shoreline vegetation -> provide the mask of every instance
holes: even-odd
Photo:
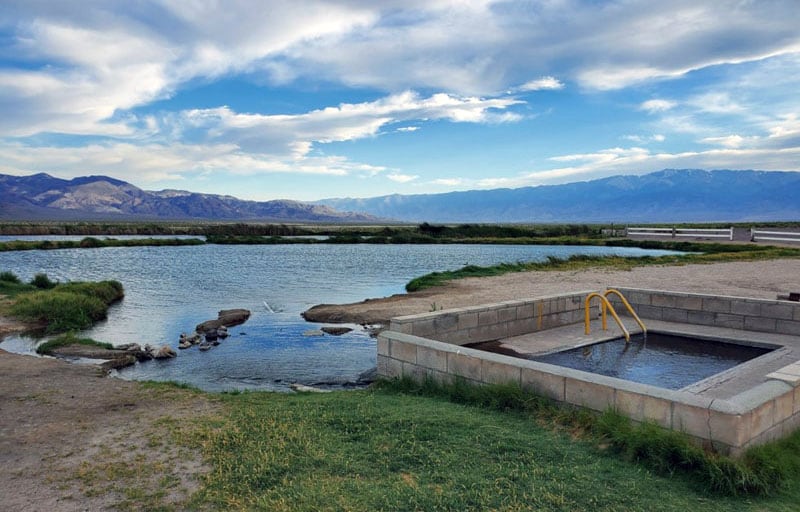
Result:
[[[89,459],[63,478],[92,493],[120,494],[116,504],[122,508],[318,510],[333,507],[356,510],[406,508],[425,510],[503,509],[580,510],[791,510],[800,499],[800,433],[753,449],[735,460],[692,445],[686,436],[650,424],[634,425],[612,411],[599,415],[565,407],[510,386],[476,387],[457,381],[449,385],[383,380],[369,390],[279,395],[265,392],[196,393],[215,400],[222,410],[158,422],[159,435],[185,450],[200,450],[206,467],[198,491],[177,504],[165,501],[164,483],[154,484],[155,489],[140,490],[137,474],[146,464],[134,461],[126,471]],[[440,242],[384,242],[395,243],[572,243],[627,246],[682,251],[688,254],[644,258],[580,257],[482,267],[468,266],[456,271],[428,274],[408,283],[415,290],[441,285],[452,279],[539,270],[579,270],[598,267],[624,269],[639,265],[687,264],[800,257],[800,249],[749,244],[638,241],[597,238],[586,233],[560,234],[554,237],[504,236],[492,238],[479,228],[472,237],[458,238],[425,233],[406,238],[430,237]],[[12,316],[37,323],[51,332],[67,332],[52,344],[104,345],[69,333],[105,316],[108,306],[125,295],[121,284],[113,280],[96,283],[56,283],[41,273],[26,284],[11,272],[1,272],[0,283],[0,316]],[[77,248],[110,247],[102,243],[136,246],[140,240],[101,240],[77,243]],[[274,237],[309,235],[270,235],[243,234],[210,236],[261,237],[275,244]],[[193,245],[177,239],[155,245]],[[70,498],[76,504],[84,490],[76,490]],[[173,467],[149,468],[171,475]],[[363,243],[364,235],[351,235],[359,240],[339,243]],[[98,300],[83,311],[87,299]],[[68,405],[48,402],[47,408]],[[136,389],[155,385],[141,382]]]
[[[7,316],[34,327],[40,327],[48,334],[63,333],[88,328],[94,323],[105,318],[110,306],[124,297],[123,285],[117,281],[109,280],[97,282],[68,282],[64,283],[54,282],[44,274],[38,274],[28,283],[23,283],[13,272],[3,271],[0,275],[0,294],[8,298],[0,309],[0,315]]]

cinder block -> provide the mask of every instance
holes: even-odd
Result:
[[[773,421],[776,424],[784,421],[793,415],[794,395],[794,388],[788,392],[775,398],[775,407]]]
[[[766,303],[761,305],[761,311],[760,315],[763,317],[787,320],[792,320],[794,310],[793,306],[776,303]]]
[[[618,389],[615,395],[615,407],[618,411],[634,420],[642,422],[646,420],[653,421],[662,427],[669,428],[671,423],[671,401]]]
[[[521,374],[520,378],[521,386],[524,390],[561,402],[565,402],[565,377],[529,368],[521,368]]]
[[[674,401],[672,411],[672,429],[682,431],[686,433],[702,439],[709,439],[710,432],[709,427],[709,418],[710,411],[706,408],[694,406]]]
[[[776,320],[773,318],[751,317],[745,317],[744,322],[744,329],[749,330],[765,332],[775,332],[776,328]]]
[[[651,305],[656,307],[671,308],[676,308],[676,298],[674,295],[660,294],[654,294],[651,299]]]
[[[534,318],[526,318],[524,319],[518,319],[514,321],[507,324],[507,335],[511,337],[529,333],[536,331],[536,326]]]
[[[392,340],[390,344],[390,356],[394,359],[415,363],[416,363],[416,353],[417,345],[396,340]]]
[[[498,310],[498,322],[505,323],[513,321],[517,318],[516,314],[517,306],[509,306]]]
[[[736,329],[744,329],[744,317],[737,315],[717,313],[714,322],[715,326],[731,328]]]
[[[565,400],[569,403],[586,407],[598,411],[603,411],[614,406],[614,389],[604,385],[566,377],[565,380]]]
[[[717,314],[712,312],[702,311],[688,311],[687,320],[688,324],[703,325],[714,325],[716,320]]]
[[[703,309],[702,297],[696,296],[678,296],[675,300],[675,307],[692,311],[699,311]]]
[[[389,340],[386,339],[379,335],[377,341],[377,353],[380,357],[382,355],[385,356],[389,356]]]
[[[458,328],[458,315],[453,313],[445,313],[437,316],[433,319],[433,326],[436,333],[439,333],[453,331]]]
[[[411,334],[415,336],[424,337],[430,337],[435,334],[434,319],[430,318],[414,322],[413,325]]]
[[[463,312],[458,315],[458,330],[466,330],[472,328],[477,327],[478,323],[478,312]]]
[[[662,312],[662,320],[667,321],[674,322],[687,323],[688,319],[688,311],[683,309],[668,308],[664,308]]]
[[[800,336],[800,321],[781,320],[777,320],[776,325],[776,331],[777,333],[793,335]]]
[[[417,382],[424,382],[428,375],[428,369],[420,366],[409,363],[403,363],[403,376],[408,377]]]
[[[663,308],[646,305],[639,305],[635,309],[640,318],[645,318],[657,320],[661,320]]]
[[[508,364],[485,360],[482,360],[482,374],[481,378],[482,382],[489,384],[501,384],[512,383],[519,384],[521,371],[520,367]]]
[[[447,371],[447,357],[445,352],[428,347],[418,346],[417,349],[417,357],[416,361],[418,365],[431,369],[443,372]]]
[[[412,334],[413,328],[413,323],[409,322],[394,322],[393,320],[390,324],[390,330],[401,333],[406,334]]]
[[[476,381],[480,381],[481,377],[481,359],[472,356],[456,352],[458,353],[447,353],[447,363],[448,373]]]
[[[794,388],[793,410],[793,414],[800,414],[800,387],[799,387]]]
[[[793,306],[793,320],[798,321],[800,321],[800,306]]]
[[[761,303],[756,302],[744,301],[740,301],[738,300],[731,303],[731,313],[736,314],[748,316],[761,316]]]
[[[757,408],[753,409],[751,416],[751,435],[755,438],[772,427],[775,423],[774,421],[775,405],[774,401],[770,400]]]
[[[478,325],[479,327],[498,323],[498,315],[497,310],[491,309],[493,310],[483,311],[478,313]]]
[[[703,298],[703,310],[708,311],[720,313],[731,313],[731,300],[724,298],[707,298]]]
[[[403,363],[395,359],[390,358],[386,358],[384,365],[384,371],[383,375],[388,378],[400,378],[403,374]]]
[[[389,372],[389,362],[390,358],[388,356],[378,355],[377,358],[377,372],[379,376],[386,377],[390,377]]]
[[[532,318],[535,316],[535,311],[534,303],[525,303],[527,304],[520,305],[516,307],[516,317],[519,321],[519,319]]]
[[[750,420],[749,415],[743,415],[730,414],[719,411],[711,410],[709,412],[708,424],[710,431],[710,438],[716,443],[720,442],[732,447],[740,447],[746,444],[750,438]]]

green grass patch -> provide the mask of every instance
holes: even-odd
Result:
[[[23,321],[44,324],[47,333],[56,333],[83,329],[106,317],[109,306],[124,297],[123,285],[116,281],[102,281],[100,282],[73,282],[59,284],[50,289],[30,292],[19,292],[13,298],[8,310],[10,315]],[[33,285],[26,285],[33,289]]]
[[[102,248],[109,247],[130,247],[153,246],[157,247],[168,246],[193,246],[206,244],[204,240],[197,238],[181,238],[159,239],[150,238],[134,239],[116,239],[112,238],[104,239],[92,237],[86,237],[81,240],[61,240],[53,241],[47,240],[35,241],[17,240],[5,242],[0,242],[0,252],[14,251],[35,250],[78,249]]]
[[[109,349],[113,349],[113,345],[109,343],[99,342],[89,338],[79,338],[73,333],[66,333],[41,344],[36,347],[36,352],[43,355],[49,355],[56,349],[61,347],[73,345],[81,345]]]
[[[643,511],[792,510],[800,496],[798,478],[791,477],[770,497],[727,496],[709,489],[706,481],[683,469],[670,472],[642,462],[642,456],[618,455],[617,443],[602,434],[595,414],[565,409],[508,385],[477,390],[461,383],[446,389],[400,381],[367,390],[321,394],[279,394],[255,392],[217,395],[227,409],[225,414],[182,434],[184,442],[201,447],[212,470],[204,477],[203,488],[193,499],[189,508],[228,510],[314,511],[319,510],[542,510]]]

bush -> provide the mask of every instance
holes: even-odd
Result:
[[[12,272],[8,271],[0,272],[0,281],[2,282],[16,284],[20,284],[21,282],[19,278]]]
[[[124,294],[123,286],[120,282],[111,280],[97,282],[71,282],[58,285],[54,291],[74,294],[97,298],[107,305],[123,298]]]
[[[51,280],[46,274],[42,273],[37,273],[31,281],[30,284],[36,287],[36,288],[46,290],[54,288],[58,283]]]
[[[88,328],[95,322],[106,317],[107,306],[100,298],[74,293],[52,290],[28,293],[19,296],[16,302],[12,305],[10,310],[12,315],[26,321],[46,324],[46,332],[51,333]]]

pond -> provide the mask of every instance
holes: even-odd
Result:
[[[637,256],[670,254],[666,251],[590,246],[484,245],[346,245],[337,244],[289,245],[211,245],[172,247],[116,247],[76,250],[26,251],[0,253],[0,271],[8,269],[27,281],[40,271],[59,281],[116,279],[124,284],[126,295],[122,302],[112,307],[107,320],[80,334],[117,345],[130,342],[177,346],[180,333],[193,331],[196,324],[216,317],[219,309],[246,308],[253,312],[247,323],[230,329],[231,336],[214,349],[201,353],[196,347],[180,351],[176,359],[146,362],[118,372],[125,379],[181,381],[209,391],[240,389],[287,390],[290,383],[335,386],[355,381],[360,373],[376,366],[375,340],[359,326],[344,336],[307,336],[307,331],[318,329],[320,325],[304,322],[299,313],[318,303],[343,303],[401,293],[409,279],[434,271],[453,270],[468,265],[489,265],[505,262],[539,261],[551,256],[565,258],[575,254]],[[30,354],[40,340],[30,337],[12,336],[0,343],[2,349]]]

